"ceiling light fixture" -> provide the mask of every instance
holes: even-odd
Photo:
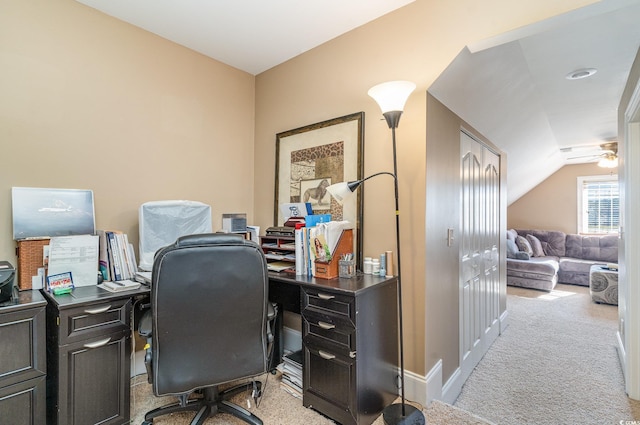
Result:
[[[575,70],[566,75],[565,78],[569,80],[576,80],[583,79],[589,77],[593,75],[597,72],[597,69],[593,68],[585,68],[581,69]]]
[[[599,160],[597,165],[600,167],[607,168],[616,168],[618,165],[618,159],[617,155],[613,153],[609,153],[604,156]]]

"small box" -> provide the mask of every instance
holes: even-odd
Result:
[[[247,232],[247,223],[246,214],[242,213],[237,213],[233,214],[223,214],[222,225],[223,231],[230,233],[243,233]]]
[[[342,233],[335,248],[330,261],[327,262],[323,261],[315,260],[315,273],[313,277],[327,279],[339,278],[339,263],[341,255],[353,252],[353,229],[347,229],[342,231]]]

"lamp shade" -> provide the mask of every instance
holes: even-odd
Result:
[[[407,81],[391,81],[376,85],[368,91],[368,95],[372,97],[378,104],[381,109],[383,114],[393,111],[403,111],[406,102],[410,94],[415,90],[416,86],[413,82]]]
[[[339,204],[343,205],[343,200],[353,194],[356,188],[360,185],[360,181],[353,182],[342,182],[330,185],[326,189],[329,193]]]

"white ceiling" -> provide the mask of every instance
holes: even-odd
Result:
[[[508,205],[564,165],[592,160],[594,156],[572,160],[568,158],[599,153],[599,145],[617,139],[617,107],[633,60],[640,45],[640,2],[636,0],[603,0],[592,5],[486,40],[474,41],[465,48],[429,89],[432,94],[508,154]],[[325,42],[407,4],[415,0],[273,0],[269,2],[248,0],[76,0],[82,3],[227,64],[255,75],[290,59]],[[598,73],[586,79],[569,81],[564,75],[581,68],[596,68]]]
[[[268,1],[254,0],[76,0],[86,5],[239,69],[255,75],[267,70],[323,43],[416,0],[272,0]]]
[[[640,3],[636,0],[608,0],[468,46],[457,57],[429,89],[432,94],[507,153],[508,205],[566,164],[596,161],[602,143],[617,140],[617,108],[633,61],[640,46]],[[597,73],[587,79],[567,80],[565,75],[580,68],[597,68]]]

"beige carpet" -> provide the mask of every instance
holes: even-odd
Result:
[[[270,375],[266,384],[264,394],[258,408],[252,404],[249,410],[262,419],[265,425],[334,425],[333,421],[311,409],[305,408],[300,400],[280,389],[278,376]],[[171,397],[158,398],[153,395],[151,387],[146,381],[146,374],[132,378],[131,407],[132,424],[140,425],[144,417],[144,413],[156,407],[171,403],[176,400]],[[491,425],[491,423],[463,410],[441,402],[435,401],[424,411],[428,425]],[[186,413],[162,417],[154,420],[154,424],[161,425],[176,425],[189,424],[194,413]],[[217,425],[226,424],[241,425],[243,422],[229,415],[219,414],[207,420],[206,425]],[[232,401],[246,408],[247,394],[239,394]],[[381,416],[374,423],[374,425],[384,425]]]
[[[591,425],[630,423],[640,423],[640,402],[629,399],[625,394],[623,377],[616,348],[617,306],[592,303],[587,286],[559,285],[550,293],[508,286],[509,326],[491,347],[465,384],[455,405],[502,425],[520,425],[527,424],[546,425],[570,424]]]

